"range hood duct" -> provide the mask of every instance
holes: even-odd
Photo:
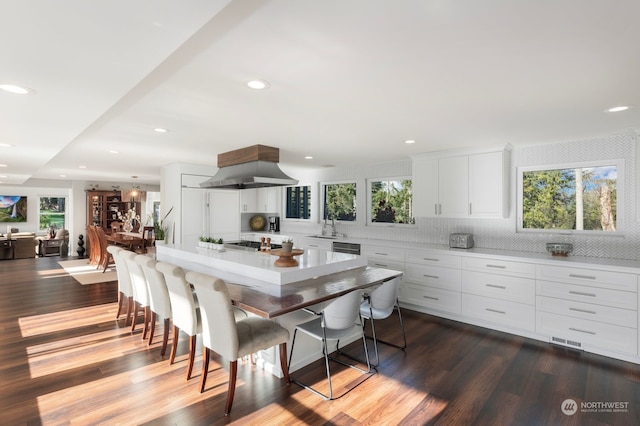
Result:
[[[295,185],[299,182],[285,174],[278,166],[279,156],[279,149],[262,145],[256,145],[218,155],[218,172],[210,179],[199,185],[204,188],[231,189],[244,189]]]

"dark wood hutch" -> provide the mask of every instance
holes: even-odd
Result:
[[[111,233],[111,223],[118,220],[118,211],[124,213],[130,209],[134,209],[137,215],[140,215],[141,207],[139,202],[124,201],[120,191],[109,191],[87,190],[87,225],[94,225],[101,226],[107,234]]]

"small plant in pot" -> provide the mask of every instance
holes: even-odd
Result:
[[[223,250],[224,248],[223,238],[214,239],[216,238],[212,239],[213,247],[216,250]]]
[[[281,242],[283,252],[291,252],[293,247],[293,240],[291,239],[286,239]]]

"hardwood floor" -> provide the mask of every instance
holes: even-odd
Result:
[[[212,359],[206,392],[198,393],[201,363],[199,346],[193,379],[185,381],[187,338],[181,335],[176,363],[170,366],[160,354],[161,339],[157,338],[151,348],[141,338],[140,326],[133,336],[123,322],[114,321],[118,285],[114,282],[81,286],[57,265],[58,257],[0,261],[0,423],[9,425],[108,424],[198,425],[205,424],[341,424],[536,425],[549,424],[640,425],[640,366],[591,354],[572,351],[540,342],[404,310],[409,346],[405,352],[382,345],[379,372],[368,378],[353,370],[331,366],[338,394],[361,381],[358,387],[337,400],[327,402],[294,384],[290,386],[246,362],[239,362],[237,387],[232,413],[228,418],[223,415],[228,373],[217,358]],[[326,386],[320,361],[293,375],[307,382],[318,381],[319,386]],[[584,402],[590,404],[618,402],[626,403],[626,412],[587,411],[579,405]],[[391,319],[378,324],[378,331],[390,339],[399,338],[396,322]],[[560,410],[563,400],[574,399],[578,405],[577,413],[569,417]],[[347,348],[355,354],[361,347],[354,343]],[[155,336],[162,336],[160,323]]]

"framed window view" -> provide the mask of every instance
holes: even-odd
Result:
[[[581,234],[618,235],[622,232],[624,165],[621,159],[583,163],[575,163],[547,166],[523,167],[518,169],[518,231],[553,232]]]
[[[312,195],[311,186],[294,186],[285,188],[285,219],[296,220],[310,220],[311,216],[311,197]]]
[[[356,182],[341,182],[339,183],[325,183],[321,184],[323,205],[321,220],[331,220],[347,222],[355,222],[357,217],[356,200]]]
[[[373,178],[368,180],[368,220],[369,224],[401,224],[406,225],[415,223],[413,213],[413,205],[412,180],[408,177],[395,177],[391,178]]]

